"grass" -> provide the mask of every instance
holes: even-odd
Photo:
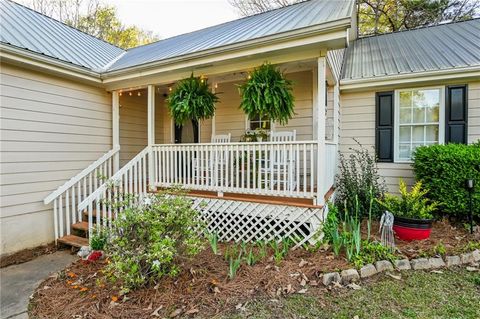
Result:
[[[362,284],[362,290],[352,290],[342,289],[329,292],[324,290],[303,295],[295,295],[279,300],[258,300],[247,305],[245,312],[219,317],[218,319],[267,318],[353,318],[357,315],[360,319],[367,318],[467,318],[480,318],[480,273],[474,273],[463,270],[445,271],[441,274],[417,271],[418,272],[402,273],[401,281],[385,277],[376,282]]]

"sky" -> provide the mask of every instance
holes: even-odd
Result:
[[[135,25],[143,29],[152,31],[163,39],[180,34],[185,33],[239,18],[238,14],[233,7],[226,0],[128,0],[103,0],[104,3],[114,5],[122,22],[128,25]]]

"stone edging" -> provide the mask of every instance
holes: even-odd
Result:
[[[425,270],[473,264],[480,262],[480,251],[478,249],[472,252],[463,254],[456,256],[446,256],[445,260],[441,257],[422,258],[412,259],[413,260],[406,259],[396,260],[393,265],[390,261],[384,260],[378,261],[374,264],[367,264],[358,271],[353,268],[344,270],[340,272],[333,272],[323,274],[322,282],[326,287],[333,283],[349,284],[350,283],[359,281],[361,279],[367,278],[379,273],[396,270],[400,271],[411,270]]]

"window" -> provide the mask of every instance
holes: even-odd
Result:
[[[443,88],[424,88],[420,89],[413,89],[399,90],[395,92],[395,162],[407,162],[411,161],[412,153],[416,147],[426,145],[438,144],[444,142],[444,92]]]
[[[255,116],[253,119],[249,120],[249,124],[248,128],[251,130],[260,129],[266,130],[270,130],[271,128],[271,122],[268,116],[268,115],[261,117],[258,115],[259,116]]]

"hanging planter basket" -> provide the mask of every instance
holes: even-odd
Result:
[[[265,63],[251,73],[248,80],[243,84],[239,88],[242,99],[240,107],[247,115],[251,119],[257,116],[267,116],[273,121],[278,122],[283,125],[287,123],[294,115],[294,106],[293,81],[286,79],[280,71],[269,63]]]
[[[167,100],[170,113],[172,117],[177,125],[182,125],[189,120],[195,120],[197,121],[211,118],[215,113],[215,104],[219,99],[216,93],[213,93],[209,88],[207,79],[196,77],[192,73],[190,77],[179,81],[176,86],[170,94]]]

